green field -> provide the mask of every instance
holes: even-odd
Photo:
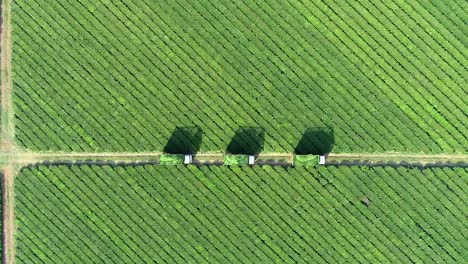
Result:
[[[468,226],[466,221],[468,184],[467,169],[427,169],[343,167],[321,167],[317,169],[290,169],[279,167],[211,167],[177,166],[173,167],[151,166],[124,167],[74,166],[40,166],[24,168],[16,180],[17,263],[288,263],[466,263],[468,256],[467,234]],[[367,206],[363,201],[365,197],[370,201]]]
[[[252,126],[265,130],[264,151],[291,152],[307,129],[320,130],[324,127],[330,128],[335,146],[332,152],[379,152],[396,151],[418,153],[467,153],[467,129],[467,50],[468,38],[466,25],[468,5],[466,1],[393,1],[387,0],[367,1],[238,1],[163,1],[151,0],[133,1],[39,0],[35,1],[17,0],[12,5],[14,110],[17,143],[22,147],[33,150],[89,151],[161,151],[176,126],[190,127],[197,126],[204,132],[200,151],[223,151],[239,128]]]
[[[410,263],[468,263],[468,172],[466,157],[468,150],[468,69],[468,1],[456,0],[430,0],[408,1],[377,0],[343,1],[336,0],[242,1],[221,0],[177,1],[147,0],[132,1],[110,0],[10,0],[2,2],[2,125],[1,151],[0,163],[9,174],[0,175],[7,189],[3,217],[3,260],[10,263]],[[12,8],[12,60],[9,64],[9,4]],[[327,166],[318,166],[319,155],[331,152],[344,154],[327,156]],[[192,158],[199,166],[183,165],[187,156],[199,152],[206,152]],[[373,163],[386,167],[346,166]],[[251,155],[256,157],[257,165],[248,166]],[[258,166],[261,162],[286,166]],[[11,171],[24,165],[17,176]],[[201,166],[202,161],[214,166]]]

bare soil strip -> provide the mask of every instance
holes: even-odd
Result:
[[[1,152],[5,156],[0,158],[0,164],[8,164],[2,170],[2,210],[3,214],[2,251],[2,257],[3,263],[10,264],[15,263],[15,245],[14,241],[15,235],[14,198],[14,188],[15,166],[10,159],[10,153],[15,150],[14,141],[14,134],[12,98],[11,63],[12,48],[11,29],[11,0],[2,0],[1,3],[0,56],[0,82],[1,100],[1,127],[0,131],[1,145]]]
[[[0,83],[1,91],[1,127],[2,151],[7,152],[14,150],[14,134],[12,98],[11,64],[12,50],[11,27],[11,0],[2,0],[1,7],[2,20],[0,37],[1,35],[0,67],[1,85]]]
[[[468,155],[460,154],[419,154],[397,153],[381,153],[377,154],[369,153],[342,153],[340,154],[330,154],[327,158],[327,164],[332,165],[363,165],[374,166],[376,165],[398,167],[397,166],[446,167],[468,167]]]
[[[373,166],[377,165],[398,166],[426,166],[453,167],[468,167],[468,155],[460,154],[419,154],[397,153],[342,153],[338,154],[330,153],[326,159],[326,164],[333,165],[364,165]],[[117,163],[132,164],[144,163],[147,164],[157,164],[162,153],[160,152],[149,152],[143,153],[133,152],[126,152],[76,153],[54,152],[18,152],[10,153],[9,158],[16,164],[24,165],[45,164],[106,164],[113,164]],[[257,164],[268,165],[286,166],[291,164],[293,157],[293,153],[261,153],[257,158]],[[223,153],[197,153],[194,157],[194,163],[200,165],[207,164],[218,165],[223,163]]]
[[[375,158],[410,158],[410,159],[414,158],[437,159],[441,160],[450,159],[468,159],[468,154],[420,154],[389,152],[387,153],[331,153],[328,157],[345,158],[366,158],[370,157]]]
[[[15,245],[14,241],[15,235],[15,227],[14,222],[15,218],[14,201],[14,184],[15,170],[13,164],[10,164],[1,170],[3,175],[2,180],[2,197],[3,227],[3,233],[2,237],[3,249],[2,255],[3,263],[7,263],[10,264],[15,263]]]
[[[326,165],[338,165],[361,166],[389,166],[396,167],[400,166],[431,167],[468,167],[468,155],[464,154],[431,154],[409,153],[401,153],[390,152],[386,153],[330,153],[326,158]]]

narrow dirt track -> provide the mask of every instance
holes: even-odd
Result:
[[[468,167],[468,155],[462,154],[421,154],[399,153],[343,153],[335,154],[331,153],[327,158],[327,165],[374,166],[386,166],[397,167],[401,166],[412,167]]]
[[[331,165],[364,166],[390,166],[394,167],[403,166],[411,166],[422,167],[426,166],[435,167],[468,167],[468,155],[458,154],[420,154],[398,153],[332,153],[327,156],[327,160],[326,164]],[[47,164],[51,165],[56,164],[101,164],[113,164],[117,163],[124,164],[157,164],[162,153],[160,152],[149,152],[145,153],[131,152],[123,152],[77,153],[55,152],[18,152],[10,153],[9,158],[17,164],[22,165]],[[293,153],[261,153],[259,156],[260,163],[264,165],[283,166],[291,165]],[[211,161],[205,164],[216,164],[218,165],[223,163],[223,153],[199,153],[193,158],[199,161],[209,156]],[[201,165],[206,163],[200,162],[196,163]]]
[[[3,263],[9,263],[7,264],[15,263],[15,247],[14,243],[15,231],[14,219],[15,221],[14,198],[14,178],[15,170],[13,164],[9,164],[9,165],[2,169],[2,198],[3,228],[2,242],[3,244],[3,253],[2,255]]]
[[[2,211],[3,215],[2,250],[2,259],[4,264],[11,264],[15,263],[15,245],[14,241],[15,235],[14,196],[14,189],[15,167],[14,163],[10,159],[9,154],[15,149],[14,142],[14,135],[12,97],[11,64],[12,51],[11,28],[11,0],[2,0],[1,5],[0,62],[0,77],[1,81],[0,85],[1,93],[1,127],[0,131],[1,139],[1,152],[6,154],[0,161],[8,163],[2,170]]]
[[[464,154],[422,154],[400,153],[394,153],[388,152],[390,153],[333,153],[329,155],[329,157],[340,158],[395,158],[406,159],[404,158],[413,159],[429,159],[442,160],[457,159],[455,160],[463,159],[467,160],[468,155]]]
[[[10,7],[11,0],[2,0],[1,7],[2,20],[0,37],[1,36],[0,66],[1,84],[0,83],[1,91],[1,127],[2,151],[7,152],[14,150],[14,137],[12,97],[11,65],[12,51],[11,28],[11,5]]]

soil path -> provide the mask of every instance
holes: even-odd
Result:
[[[391,166],[395,167],[399,166],[434,167],[468,167],[468,155],[460,154],[421,154],[399,153],[341,153],[337,154],[331,153],[326,158],[326,164],[330,165],[383,166]],[[18,151],[10,154],[10,159],[19,165],[48,164],[114,164],[118,163],[131,164],[157,164],[162,153],[158,152],[136,153],[138,152],[126,152],[76,153],[54,152],[24,152]],[[293,153],[261,153],[257,160],[263,165],[267,165],[286,166],[290,165],[293,157]],[[223,153],[198,153],[194,158],[194,163],[199,164],[209,164],[218,165],[223,163]]]
[[[1,100],[1,127],[2,151],[9,152],[14,149],[14,132],[13,121],[12,92],[11,69],[12,48],[11,29],[11,0],[2,0],[1,5],[1,28],[0,35],[1,39],[0,56]]]
[[[0,159],[0,164],[7,164],[2,170],[2,205],[3,221],[2,225],[3,229],[2,236],[2,257],[3,263],[10,264],[15,263],[15,252],[14,235],[15,229],[14,206],[14,188],[15,168],[14,161],[10,159],[10,154],[15,150],[14,141],[14,135],[12,97],[11,64],[12,47],[11,32],[11,0],[1,0],[1,6],[0,53],[0,62],[1,122],[0,132],[1,144],[0,152],[4,154]]]
[[[14,198],[14,178],[15,170],[13,164],[10,164],[2,169],[2,208],[3,218],[2,249],[2,255],[3,263],[11,264],[15,262],[15,246],[14,242],[15,230],[14,219],[15,221]]]
[[[420,154],[398,153],[381,153],[377,154],[371,153],[343,153],[339,154],[330,154],[327,158],[326,164],[331,165],[366,166],[383,166],[398,167],[402,166],[411,167],[468,167],[468,155],[462,154]]]
[[[464,154],[423,154],[401,153],[394,153],[391,152],[387,153],[333,153],[329,155],[329,157],[338,158],[396,158],[403,159],[407,158],[412,159],[429,159],[442,160],[457,159],[455,160],[462,159],[467,159],[468,155]]]

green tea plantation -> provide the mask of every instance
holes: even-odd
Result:
[[[465,263],[468,255],[467,193],[468,185],[466,169],[426,169],[347,167],[332,167],[308,168],[261,167],[129,166],[125,167],[93,166],[39,166],[24,168],[16,180],[17,263],[306,263]]]
[[[335,144],[334,152],[354,152],[467,153],[467,147],[467,54],[468,37],[466,27],[468,3],[460,0],[434,1],[393,1],[387,0],[365,1],[277,1],[232,1],[226,0],[176,1],[146,0],[137,1],[41,0],[15,0],[12,7],[13,41],[12,75],[14,90],[16,141],[21,147],[36,151],[161,151],[176,127],[198,127],[204,132],[200,151],[223,151],[238,129],[255,126],[265,131],[264,152],[291,152],[307,130],[331,129]]]

